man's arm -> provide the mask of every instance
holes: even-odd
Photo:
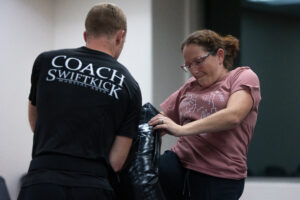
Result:
[[[111,165],[114,171],[116,172],[120,171],[125,163],[126,160],[132,143],[132,139],[127,137],[121,136],[116,136],[115,140],[111,149],[109,158],[110,162]]]
[[[31,129],[33,132],[34,134],[35,124],[36,126],[37,114],[37,110],[36,106],[32,105],[31,101],[29,101],[28,106],[28,117]]]

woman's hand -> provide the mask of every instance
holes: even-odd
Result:
[[[184,130],[183,126],[181,126],[177,124],[169,118],[161,114],[159,114],[154,117],[148,122],[149,125],[154,127],[155,130],[160,129],[161,129],[167,133],[178,137],[184,135]]]

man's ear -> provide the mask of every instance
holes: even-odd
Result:
[[[117,30],[116,39],[116,43],[119,44],[124,40],[125,40],[126,32],[125,30],[119,30],[118,32]]]
[[[84,40],[86,43],[87,41],[87,34],[85,30],[83,34]]]

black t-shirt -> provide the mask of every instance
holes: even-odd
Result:
[[[124,66],[119,63],[112,57],[105,53],[89,49],[85,47],[74,49],[67,49],[45,52],[39,55],[34,63],[31,80],[32,85],[29,97],[33,105],[37,106],[37,119],[35,129],[32,155],[33,161],[44,156],[51,155],[60,155],[79,159],[81,163],[85,161],[98,162],[104,161],[107,165],[110,149],[116,136],[122,136],[133,138],[136,136],[141,106],[141,93],[138,84]],[[76,170],[76,166],[74,171],[81,171],[81,169]],[[59,168],[58,170],[69,170]]]

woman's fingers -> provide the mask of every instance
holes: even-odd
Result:
[[[149,125],[154,126],[158,125],[159,124],[163,124],[164,122],[164,116],[161,114],[159,114],[157,115],[151,119],[148,123]]]
[[[176,136],[179,134],[181,126],[180,126],[172,121],[171,119],[161,114],[158,114],[150,120],[148,124],[153,127],[154,130],[162,129],[167,133]]]

